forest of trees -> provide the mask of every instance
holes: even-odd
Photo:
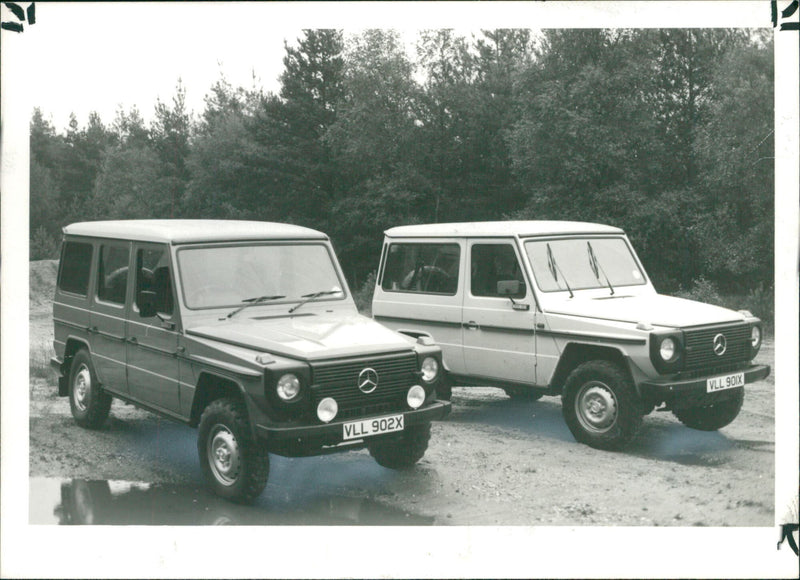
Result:
[[[208,91],[203,112],[189,112],[180,80],[171,102],[156,102],[152,122],[146,123],[138,110],[120,111],[109,125],[95,113],[82,126],[73,115],[65,134],[56,130],[43,110],[35,110],[31,123],[30,217],[31,259],[56,258],[61,226],[75,221],[130,218],[230,218],[296,223],[330,233],[351,286],[358,288],[377,265],[384,229],[399,224],[506,219],[565,219],[606,223],[625,228],[659,291],[669,293],[704,285],[720,292],[746,294],[773,285],[774,151],[773,124],[773,48],[770,34],[743,30],[547,30],[541,33],[520,29],[486,30],[467,38],[447,29],[420,32],[414,57],[409,56],[403,36],[392,30],[368,30],[355,34],[321,29],[305,31],[294,45],[287,44],[278,95],[253,87],[233,87],[222,77]]]

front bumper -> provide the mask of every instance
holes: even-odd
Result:
[[[406,427],[428,423],[443,418],[451,412],[451,403],[446,401],[436,401],[423,408],[395,413],[386,413],[332,422],[327,424],[297,426],[293,427],[279,427],[256,424],[256,431],[259,437],[278,453],[285,449],[287,455],[295,456],[304,455],[312,455],[350,449],[363,445],[363,440],[351,442],[345,442],[343,434],[343,425],[348,422],[366,420],[394,414],[403,414]],[[341,449],[334,448],[341,444]]]
[[[703,377],[681,380],[644,381],[640,384],[641,396],[655,400],[672,401],[686,396],[706,394],[707,379],[720,375],[711,374]],[[770,373],[770,365],[752,365],[744,369],[724,374],[731,374],[744,371],[745,385],[766,378]]]

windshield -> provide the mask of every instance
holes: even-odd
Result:
[[[280,297],[267,302],[272,304],[301,301],[304,296],[324,290],[339,289],[343,287],[334,265],[333,258],[326,245],[311,243],[294,243],[185,248],[178,251],[178,262],[185,304],[191,309],[234,307],[257,297],[268,296]],[[338,293],[330,299],[342,299],[345,293]]]
[[[646,279],[624,239],[620,238],[573,238],[540,241],[534,240],[524,243],[539,288],[544,292],[548,292],[571,289],[575,290],[601,288],[609,288],[609,283],[614,287],[646,284]]]

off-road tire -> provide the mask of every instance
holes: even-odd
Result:
[[[567,378],[562,397],[562,413],[569,428],[576,440],[597,449],[614,450],[623,448],[635,437],[642,423],[643,410],[629,375],[619,366],[609,361],[596,360],[583,363],[572,371]]]
[[[522,401],[536,401],[542,398],[544,394],[534,389],[522,387],[504,387],[503,390],[511,399]]]
[[[212,401],[202,413],[198,429],[198,438],[197,445],[200,462],[204,476],[210,486],[217,495],[238,503],[252,503],[263,491],[266,485],[269,473],[269,456],[265,446],[252,436],[245,405],[239,400],[232,398],[223,398]]]
[[[90,429],[98,429],[103,425],[108,417],[112,401],[112,397],[103,390],[97,377],[90,355],[86,349],[81,349],[76,352],[70,365],[69,386],[69,399],[71,412],[76,423],[82,427]]]
[[[400,470],[412,468],[424,455],[427,449],[431,434],[431,427],[430,423],[408,427],[400,438],[390,439],[376,439],[368,443],[368,449],[370,454],[376,461],[380,465],[387,468]]]
[[[673,413],[684,425],[693,429],[704,431],[715,431],[730,424],[738,415],[742,407],[744,399],[744,388],[737,388],[735,392],[727,399],[707,405],[673,409]]]

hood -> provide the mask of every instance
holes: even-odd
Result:
[[[189,334],[269,353],[307,360],[365,355],[412,349],[409,340],[372,320],[360,315],[336,315],[324,314],[320,315],[270,318],[266,319],[250,318],[188,328],[186,332]]]
[[[639,296],[625,296],[596,298],[585,300],[570,299],[550,309],[553,314],[562,314],[633,323],[646,322],[655,326],[674,327],[686,327],[740,321],[744,320],[744,316],[729,309],[675,297],[656,294]]]

